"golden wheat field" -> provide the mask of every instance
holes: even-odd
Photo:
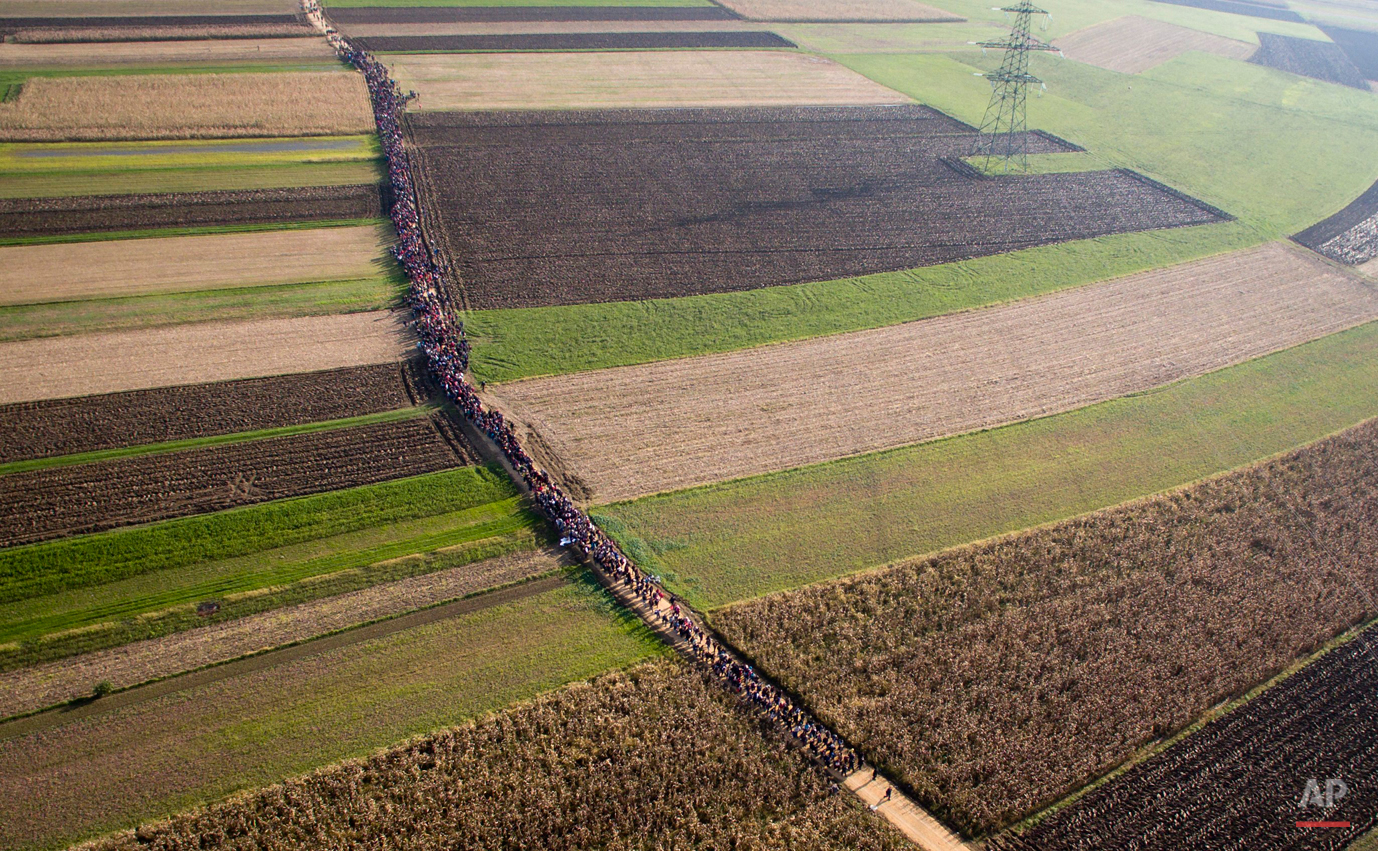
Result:
[[[8,141],[36,141],[197,138],[351,134],[371,131],[373,122],[364,81],[358,74],[333,72],[136,75],[34,78],[26,82],[15,101],[0,104],[0,139]]]

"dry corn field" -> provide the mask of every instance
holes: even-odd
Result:
[[[319,72],[39,77],[28,80],[15,100],[0,104],[0,140],[15,141],[166,139],[350,134],[373,131],[373,120],[364,82],[358,74],[331,71]]]
[[[544,463],[562,469],[571,486],[601,503],[865,453],[1071,409],[1221,368],[1378,318],[1378,289],[1306,252],[1274,244],[1020,302],[874,330],[709,356],[519,382],[488,390],[498,406],[548,450]]]
[[[829,794],[825,782],[798,757],[764,735],[697,673],[677,663],[660,661],[570,687],[472,724],[429,736],[362,761],[352,762],[94,844],[91,849],[288,849],[316,847],[347,851],[366,848],[601,849],[792,849],[798,851],[898,851],[910,847],[902,837],[851,799]]]
[[[140,330],[19,341],[0,344],[0,404],[294,373],[399,361],[413,346],[397,312],[379,311],[352,314],[226,323],[213,322]]]
[[[1067,58],[1123,73],[1136,74],[1162,64],[1190,51],[1201,51],[1232,59],[1246,60],[1259,48],[1255,45],[1159,21],[1131,15],[1094,25],[1057,39],[1054,44],[1062,50]]]
[[[0,247],[0,304],[18,304],[312,282],[374,278],[384,273],[390,260],[385,252],[391,243],[391,229],[379,226],[268,231],[247,233]],[[43,276],[33,275],[34,268],[47,270]]]
[[[1344,630],[1374,614],[1378,588],[1378,420],[1273,460],[1165,495],[873,572],[731,607],[714,616],[725,635],[806,700],[870,758],[902,778],[936,814],[965,829],[980,834],[1009,824],[1087,783],[1156,739],[1184,727],[1221,700],[1245,693]]]

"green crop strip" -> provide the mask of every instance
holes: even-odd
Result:
[[[195,564],[239,556],[392,523],[467,509],[516,496],[514,486],[502,471],[483,467],[468,467],[357,488],[279,501],[117,531],[0,550],[0,603],[17,601]]]
[[[598,508],[598,519],[643,567],[666,577],[670,586],[697,605],[712,608],[1083,513],[1179,486],[1307,443],[1378,415],[1378,323],[1371,324],[1164,388],[1036,420],[899,449]]]

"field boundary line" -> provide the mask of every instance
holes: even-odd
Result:
[[[102,698],[76,704],[64,704],[0,722],[0,742],[65,725],[70,722],[141,704],[177,692],[204,686],[253,672],[427,625],[458,616],[473,613],[554,590],[568,583],[568,577],[562,573],[475,594],[452,601],[226,661],[188,672],[130,687]]]

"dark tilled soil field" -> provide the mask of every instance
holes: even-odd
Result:
[[[54,235],[153,228],[275,223],[281,222],[362,219],[386,216],[382,187],[375,184],[232,191],[10,199],[0,199],[0,236]]]
[[[1364,76],[1370,80],[1378,80],[1378,33],[1369,31],[1355,30],[1329,26],[1319,26],[1328,37],[1342,48]]]
[[[1292,237],[1294,241],[1336,261],[1351,265],[1357,265],[1378,257],[1378,182],[1339,212]]]
[[[316,422],[405,408],[429,399],[433,392],[420,361],[411,360],[398,364],[384,364],[278,376],[14,404],[0,406],[0,463]]]
[[[1268,19],[1304,23],[1304,18],[1296,12],[1271,5],[1246,2],[1238,2],[1238,0],[1156,0],[1164,3]]]
[[[387,24],[550,21],[560,22],[587,21],[675,21],[698,20],[736,20],[740,17],[721,6],[683,7],[627,6],[472,6],[413,6],[409,7],[365,7],[328,9],[328,15],[332,22],[343,27],[353,24]]]
[[[1229,713],[1164,752],[1139,765],[1047,819],[1023,836],[1024,842],[996,843],[999,851],[1090,851],[1107,848],[1133,848],[1145,851],[1231,847],[1247,836],[1247,847],[1261,851],[1343,848],[1378,823],[1378,798],[1366,789],[1334,800],[1334,809],[1299,808],[1307,778],[1316,778],[1323,794],[1327,778],[1339,778],[1354,786],[1378,774],[1378,683],[1378,628],[1370,628],[1357,639],[1318,660],[1253,701]],[[1350,822],[1350,828],[1319,829],[1297,826],[1296,821]],[[1184,778],[1207,778],[1209,784],[1184,783]],[[1175,814],[1169,822],[1163,819],[1165,811]]]
[[[1251,63],[1273,68],[1298,75],[1357,88],[1367,91],[1369,86],[1363,74],[1339,45],[1308,39],[1283,36],[1269,33],[1259,33],[1260,47],[1249,59]]]
[[[568,33],[458,35],[438,36],[383,36],[358,39],[374,52],[420,52],[424,51],[467,52],[492,51],[496,52],[716,48],[749,49],[796,47],[794,43],[772,32],[658,32]]]
[[[0,545],[8,546],[290,497],[352,487],[475,463],[476,457],[453,424],[439,414],[429,417],[183,451],[0,475]]]
[[[983,179],[946,162],[971,150],[972,128],[920,106],[867,108],[645,111],[633,119],[620,112],[535,114],[509,113],[496,120],[463,113],[411,117],[408,132],[417,152],[423,189],[436,219],[431,236],[456,270],[469,308],[486,309],[673,297],[845,277],[951,261],[1070,239],[1220,221],[1222,213],[1122,170]],[[1033,136],[1030,150],[1056,152],[1069,148],[1051,137]]]

